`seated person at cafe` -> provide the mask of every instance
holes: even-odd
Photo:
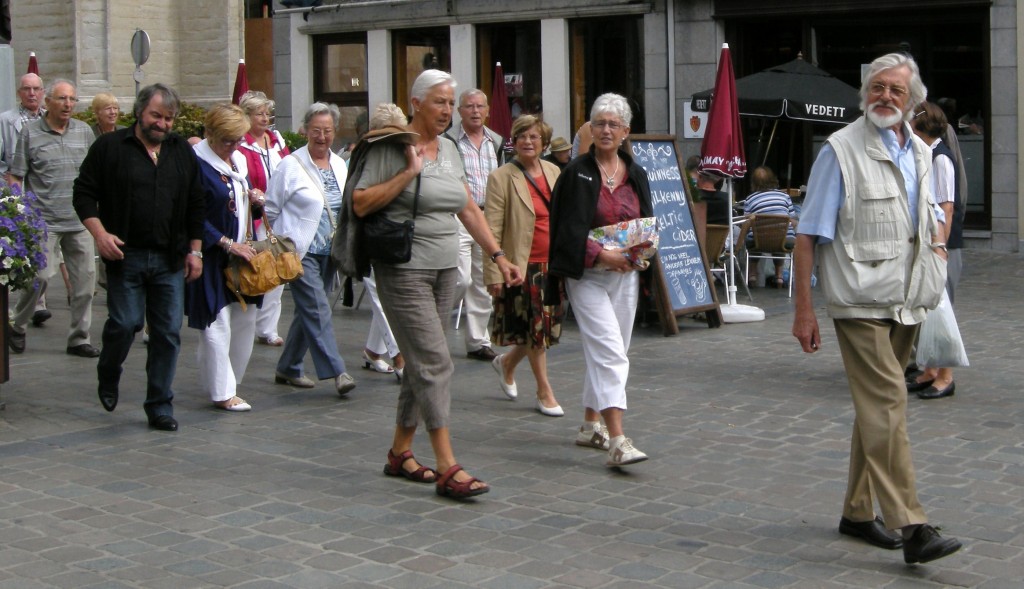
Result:
[[[772,170],[766,166],[761,166],[754,169],[751,175],[751,182],[753,191],[744,202],[744,214],[748,216],[755,214],[772,214],[787,215],[793,218],[797,218],[797,211],[789,195],[778,189],[778,179]],[[782,273],[783,259],[773,260],[775,271],[774,279],[767,277],[766,285],[773,285],[778,288],[784,284]],[[795,228],[791,225],[787,230],[784,247],[787,251],[791,251],[795,244]],[[748,284],[757,284],[757,265],[748,268]],[[753,232],[748,232],[745,238],[745,244],[748,248],[754,245]]]

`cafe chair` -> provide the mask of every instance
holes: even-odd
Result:
[[[726,225],[708,224],[706,228],[705,249],[705,257],[712,275],[721,274],[723,282],[728,289],[729,282],[728,268],[727,264],[730,260],[736,264],[736,259],[726,249],[730,227]],[[742,281],[749,300],[753,299],[745,280]],[[737,262],[735,270],[737,274],[741,271]]]
[[[751,260],[756,264],[765,259],[772,260],[784,260],[784,266],[789,265],[788,297],[792,296],[793,279],[794,273],[792,268],[793,256],[793,242],[787,243],[787,237],[790,227],[795,228],[797,222],[786,214],[755,214],[750,216],[741,227],[739,241],[744,244],[745,254],[745,268],[744,277],[749,276]],[[752,234],[754,244],[747,246],[747,235]]]

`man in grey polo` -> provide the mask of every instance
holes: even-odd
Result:
[[[67,354],[94,359],[100,351],[89,343],[95,280],[95,248],[93,238],[81,223],[72,205],[72,192],[74,180],[95,136],[88,124],[71,117],[78,99],[75,87],[67,80],[56,80],[45,91],[46,113],[44,117],[25,124],[19,134],[9,172],[14,183],[23,184],[24,189],[35,193],[48,230],[47,266],[40,275],[35,287],[20,291],[13,315],[9,341],[12,352],[22,353],[26,345],[26,327],[32,317],[38,298],[45,293],[48,279],[58,271],[54,249],[59,246],[62,251],[72,289],[70,296],[71,323],[67,341]]]

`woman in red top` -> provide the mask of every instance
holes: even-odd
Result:
[[[487,181],[485,213],[490,228],[509,261],[519,267],[525,278],[522,286],[504,288],[502,275],[494,263],[485,260],[484,279],[494,300],[491,329],[491,337],[496,345],[515,347],[511,351],[495,358],[491,363],[499,376],[499,384],[505,395],[511,399],[517,398],[517,389],[514,379],[515,368],[523,358],[528,358],[537,382],[537,411],[548,416],[559,417],[565,414],[556,400],[547,376],[546,361],[546,348],[558,342],[563,314],[562,297],[557,300],[545,300],[549,245],[549,217],[552,189],[559,174],[557,166],[540,158],[552,135],[550,127],[534,115],[523,115],[516,119],[511,130],[516,156],[514,160],[491,173]]]
[[[283,158],[290,153],[281,135],[275,130],[270,129],[275,103],[262,92],[250,91],[242,95],[238,103],[246,114],[250,123],[250,130],[245,136],[239,151],[245,157],[249,172],[248,181],[252,187],[265,192],[274,171]],[[264,295],[263,306],[257,311],[256,326],[256,340],[263,345],[280,346],[284,343],[276,331],[281,312],[281,298],[283,286],[274,289]],[[256,239],[266,239],[266,232],[258,218]]]

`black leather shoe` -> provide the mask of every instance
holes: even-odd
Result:
[[[955,393],[955,382],[951,382],[947,387],[941,390],[936,388],[935,386],[930,386],[923,390],[918,392],[917,396],[921,399],[925,400],[936,399],[954,395]]]
[[[66,352],[67,354],[86,358],[97,358],[100,354],[100,350],[88,343],[84,343],[79,345],[67,347]]]
[[[931,526],[926,523],[917,527],[913,535],[903,544],[904,559],[907,564],[925,563],[956,553],[962,546],[961,542],[954,538],[944,538]]]
[[[32,316],[31,321],[32,324],[37,327],[41,326],[45,322],[52,317],[52,313],[46,309],[40,309],[42,310],[35,311]]]
[[[106,384],[100,383],[98,387],[98,396],[102,406],[106,411],[111,412],[115,409],[119,399],[118,386],[117,384]]]
[[[485,361],[491,362],[497,355],[490,347],[484,346],[477,350],[469,352],[467,352],[467,358]]]
[[[149,420],[149,424],[151,428],[163,431],[178,431],[178,423],[171,415],[160,415]]]
[[[8,345],[12,353],[19,354],[24,352],[26,348],[26,335],[23,333],[20,334],[14,331],[11,327],[7,327],[7,339]]]
[[[842,534],[863,539],[866,542],[877,547],[892,550],[897,549],[903,546],[903,540],[899,533],[886,529],[883,520],[879,517],[867,522],[854,522],[842,516],[839,526],[839,532]]]
[[[931,386],[934,381],[935,380],[932,379],[921,382],[914,380],[906,380],[906,386],[908,393],[912,393],[921,391]]]

